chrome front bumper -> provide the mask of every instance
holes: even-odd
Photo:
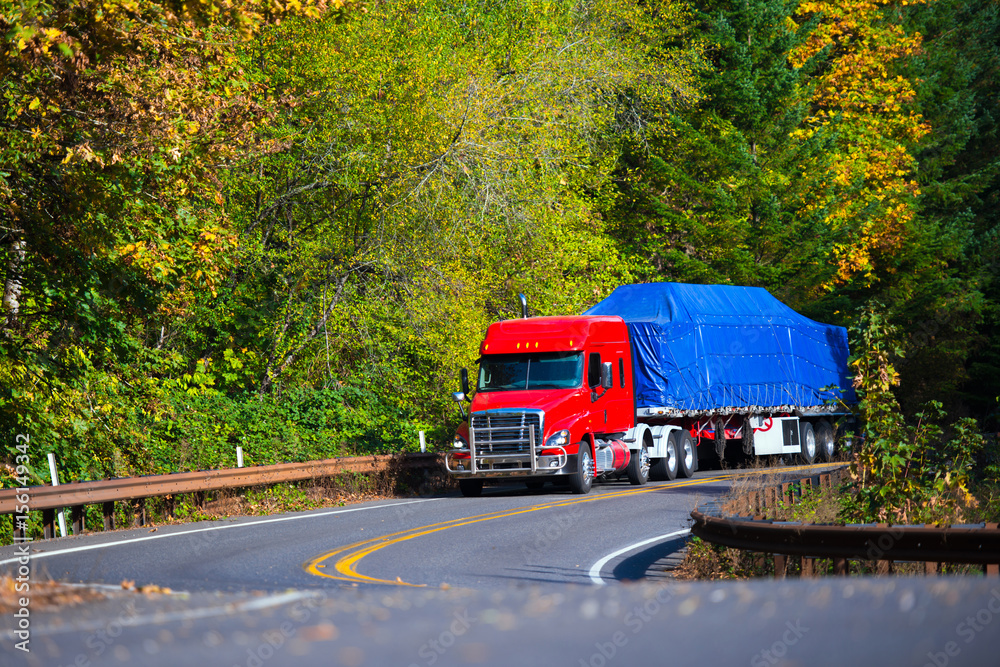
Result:
[[[446,470],[452,475],[474,477],[510,477],[566,474],[569,457],[564,447],[560,446],[546,447],[547,452],[556,450],[560,453],[553,455],[541,455],[542,447],[536,443],[535,428],[528,428],[528,453],[504,453],[498,454],[477,452],[475,437],[472,436],[469,448],[452,450],[445,457]]]
[[[569,458],[563,447],[549,447],[548,450],[557,449],[562,452],[557,455],[541,455],[536,452],[535,456],[523,455],[482,455],[472,456],[470,449],[460,449],[449,452],[445,459],[446,470],[452,475],[466,477],[519,477],[568,474],[567,465]],[[463,454],[468,457],[458,458],[455,454]]]

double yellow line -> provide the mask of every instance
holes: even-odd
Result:
[[[600,500],[626,497],[668,489],[688,487],[759,473],[757,470],[747,470],[701,479],[678,480],[665,485],[663,484],[557,500],[533,506],[522,507],[455,519],[389,534],[340,547],[309,560],[303,566],[309,574],[336,580],[354,583],[371,583],[418,587],[427,585],[404,582],[399,577],[395,580],[380,579],[361,574],[357,570],[358,563],[366,556],[389,546],[456,527],[469,525],[491,520]],[[787,467],[777,470],[775,474],[803,471],[826,467],[830,464]],[[328,562],[334,558],[332,567],[328,567]]]

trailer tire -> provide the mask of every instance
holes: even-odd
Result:
[[[817,452],[817,439],[812,424],[808,422],[800,422],[800,450],[799,457],[802,463],[809,465],[815,462]]]
[[[679,476],[685,478],[691,478],[697,467],[697,449],[691,436],[687,431],[682,430],[677,432],[677,437],[676,441],[678,457],[678,468]]]
[[[644,485],[648,482],[650,473],[650,461],[646,439],[645,437],[639,449],[631,453],[630,460],[626,470],[629,481],[632,485]]]
[[[592,457],[590,444],[585,441],[579,443],[579,453],[577,457],[577,468],[569,478],[569,485],[572,493],[581,495],[589,493],[592,487],[594,474],[594,462]]]
[[[829,462],[833,460],[835,453],[835,439],[832,425],[826,420],[821,420],[816,427],[816,437],[819,454],[825,462]]]
[[[461,492],[464,497],[479,497],[482,493],[484,480],[480,479],[459,479],[459,487]]]
[[[650,475],[652,479],[660,481],[671,481],[677,478],[679,466],[679,457],[675,435],[679,432],[675,431],[669,434],[666,447],[666,456],[655,460],[652,464],[650,470]]]

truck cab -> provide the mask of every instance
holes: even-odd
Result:
[[[465,495],[480,495],[484,479],[523,479],[530,486],[539,486],[549,479],[568,483],[575,493],[587,493],[594,478],[635,468],[628,476],[633,483],[646,483],[649,461],[642,444],[631,447],[622,440],[634,429],[636,411],[632,363],[628,329],[623,319],[613,316],[523,318],[492,323],[480,347],[480,362],[467,419],[460,426],[445,464]],[[456,401],[468,400],[470,388],[465,380],[462,392],[456,393]]]

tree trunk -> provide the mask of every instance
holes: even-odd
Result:
[[[21,273],[26,254],[26,242],[22,236],[18,236],[10,245],[10,258],[8,264],[2,302],[2,306],[6,316],[4,328],[10,328],[14,326],[18,318],[22,291],[22,277]]]

